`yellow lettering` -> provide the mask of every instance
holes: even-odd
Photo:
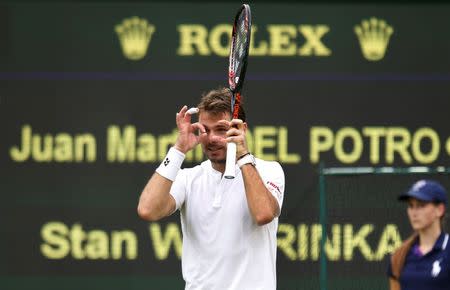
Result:
[[[198,53],[200,55],[210,55],[210,51],[207,42],[208,32],[205,26],[197,24],[193,24],[187,25],[188,24],[183,24],[176,27],[180,35],[180,45],[177,50],[177,54],[183,56],[194,55]]]
[[[84,250],[85,250],[86,258],[93,259],[109,259],[109,242],[107,233],[103,231],[97,230],[93,230],[88,233],[87,238],[87,243]]]
[[[333,133],[328,127],[312,127],[310,131],[310,159],[311,163],[315,164],[320,161],[320,152],[324,152],[329,150],[333,147],[334,137]]]
[[[300,155],[295,153],[288,153],[288,131],[286,127],[281,127],[279,128],[278,137],[278,149],[279,147],[278,153],[279,161],[285,163],[300,163],[301,159]]]
[[[384,255],[392,253],[401,245],[402,241],[400,234],[396,225],[394,224],[388,224],[384,229],[378,244],[378,248],[375,257],[377,260],[381,260],[386,256]]]
[[[264,149],[270,149],[275,148],[276,144],[274,137],[276,134],[276,128],[271,126],[262,126],[254,128],[254,142],[255,156],[256,156],[262,159],[269,160],[276,160],[275,154],[264,153]]]
[[[60,162],[81,162],[84,158],[84,146],[86,146],[88,151],[87,156],[87,161],[91,162],[96,160],[96,151],[95,138],[90,134],[72,136],[67,133],[62,133],[58,134],[54,137],[48,134],[43,137],[37,134],[32,135],[32,129],[30,125],[26,125],[22,127],[21,137],[22,139],[20,150],[17,145],[10,149],[10,155],[12,160],[18,162],[23,162],[31,157],[38,162],[49,162],[53,161]]]
[[[285,254],[288,259],[292,261],[296,260],[297,256],[293,246],[294,243],[296,238],[296,233],[295,228],[293,225],[287,224],[279,224],[278,229],[278,234],[280,234],[285,235],[282,237],[278,236],[277,239],[277,247]]]
[[[380,150],[379,152],[380,144],[380,137],[384,137],[386,134],[386,130],[382,127],[364,127],[363,130],[363,135],[369,137],[370,141],[370,160],[372,164],[378,164],[380,160]]]
[[[179,259],[181,257],[182,249],[182,240],[181,236],[180,231],[176,223],[169,223],[163,236],[160,225],[157,223],[151,223],[149,228],[150,234],[154,249],[157,260],[163,260],[167,259],[170,249],[172,244],[174,244],[175,251]]]
[[[440,150],[440,140],[438,134],[434,130],[430,128],[424,127],[417,130],[413,137],[412,142],[412,153],[416,160],[424,164],[429,164],[433,162],[438,158]],[[421,141],[426,138],[430,140],[431,148],[430,152],[427,154],[422,152],[421,147]]]
[[[159,159],[160,161],[164,160],[165,157],[170,146],[174,144],[175,144],[178,134],[178,133],[177,129],[174,129],[171,134],[163,135],[159,137]],[[188,153],[192,154],[192,150]]]
[[[73,156],[72,152],[73,144],[72,138],[69,134],[63,133],[62,133],[55,136],[55,140],[54,157],[55,161],[62,162],[72,161],[73,160]]]
[[[333,224],[331,234],[332,239],[330,240],[328,236],[327,236],[324,247],[325,252],[329,260],[336,261],[340,259],[341,255],[341,226],[337,224]],[[311,225],[311,258],[314,262],[318,260],[321,247],[322,235],[322,229],[323,231],[322,225],[318,224]]]
[[[408,149],[411,141],[411,137],[407,129],[402,127],[392,127],[387,130],[386,139],[386,162],[389,164],[393,164],[395,157],[394,155],[396,151],[401,157],[406,164],[410,164],[412,161],[411,155],[409,154]]]
[[[35,134],[32,138],[32,155],[35,161],[40,162],[50,162],[52,159],[53,139],[51,135],[47,134],[43,137],[43,142],[41,142],[41,136]]]
[[[336,156],[340,161],[347,164],[352,163],[358,160],[361,156],[363,149],[363,145],[362,138],[357,130],[353,128],[349,127],[344,127],[337,132],[335,142],[336,143],[334,148]],[[347,137],[352,141],[353,145],[353,149],[350,153],[346,153],[344,149],[344,142]]]
[[[20,149],[16,146],[12,147],[10,150],[10,155],[13,161],[20,162],[22,162],[28,159],[30,155],[31,151],[32,130],[30,125],[26,125],[22,127],[21,138],[22,142],[21,143],[21,149]]]
[[[61,259],[67,256],[70,250],[70,244],[66,237],[69,231],[66,225],[60,222],[48,222],[42,227],[41,232],[41,236],[44,242],[40,248],[42,254],[46,257],[50,259]]]
[[[256,43],[255,37],[256,39],[256,32],[258,31],[258,27],[255,25],[253,25],[251,31],[251,38],[250,43],[249,54],[253,56],[262,56],[267,55],[268,49],[268,45],[267,41],[262,40],[260,41],[258,46],[254,43]]]
[[[70,234],[69,232],[70,239],[72,242],[72,256],[76,259],[83,259],[85,258],[85,254],[83,250],[82,245],[86,238],[86,234],[82,228],[80,224],[74,224],[71,229]]]
[[[252,133],[250,129],[247,129],[246,134],[246,139],[247,147],[250,152],[254,152],[254,141],[253,143],[254,138]]]
[[[317,56],[328,56],[331,54],[331,50],[324,45],[321,41],[321,38],[329,31],[329,27],[325,25],[318,25],[314,26],[310,25],[300,25],[299,30],[306,40],[306,42],[303,46],[299,48],[299,55],[304,56],[316,55]]]
[[[299,260],[303,261],[307,261],[309,251],[308,250],[308,234],[309,236],[308,226],[305,224],[300,224],[298,227],[298,254]]]
[[[327,240],[325,244],[325,250],[328,257],[330,261],[336,261],[340,259],[341,255],[341,225],[337,224],[333,224],[331,230],[331,239],[330,241],[327,237]]]
[[[446,150],[448,155],[450,156],[450,137],[449,137],[446,142]]]
[[[108,127],[107,134],[107,160],[110,162],[116,162],[114,161],[123,162],[127,161],[131,162],[135,160],[136,150],[135,146],[136,140],[136,130],[134,126],[129,125],[124,128],[122,135],[119,126],[112,126]]]
[[[315,224],[311,226],[311,258],[313,261],[317,261],[319,257],[320,249],[320,243],[322,236],[322,226],[319,224]]]
[[[353,252],[356,247],[358,247],[361,253],[366,260],[371,261],[374,259],[371,249],[366,240],[366,238],[373,230],[374,226],[371,224],[366,224],[362,226],[358,233],[354,234],[353,229],[353,225],[348,224],[344,226],[344,232],[343,236],[344,242],[344,246],[343,250],[344,254],[344,260],[349,261],[353,259]]]
[[[137,239],[136,234],[130,231],[113,231],[110,236],[108,232],[101,230],[84,231],[81,224],[76,223],[69,229],[64,223],[58,222],[48,222],[41,228],[41,235],[44,241],[41,245],[41,253],[46,257],[50,259],[61,259],[66,258],[70,252],[73,258],[78,260],[85,259],[95,260],[100,259],[107,259],[111,258],[116,260],[122,258],[122,246],[125,250],[127,260],[136,259],[137,255]]]
[[[296,44],[291,39],[296,37],[296,29],[294,25],[268,25],[267,29],[270,35],[270,55],[277,56],[292,56],[296,54]]]
[[[91,134],[80,134],[75,137],[75,161],[80,162],[85,159],[84,158],[85,154],[86,156],[86,160],[89,162],[94,162],[96,159],[96,141],[93,135]]]
[[[113,231],[111,239],[111,250],[113,259],[122,259],[122,247],[126,248],[126,259],[132,260],[137,258],[138,244],[136,234],[130,231]]]
[[[212,51],[216,54],[220,56],[228,56],[230,52],[230,43],[232,28],[232,26],[228,24],[221,24],[216,26],[211,29],[209,39],[209,43]],[[222,38],[226,38],[226,42],[222,43]]]
[[[136,154],[137,158],[140,162],[146,162],[155,161],[157,156],[156,151],[157,151],[156,146],[156,141],[154,136],[150,134],[142,134],[138,139],[138,146]]]

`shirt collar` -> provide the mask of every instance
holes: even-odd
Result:
[[[207,172],[208,172],[213,175],[216,176],[222,175],[222,173],[216,170],[212,167],[212,164],[210,160],[206,160],[201,163],[202,168]]]
[[[434,245],[433,250],[445,250],[448,245],[449,241],[449,234],[445,233],[446,232],[441,232],[441,233]]]
[[[202,168],[214,176],[218,176],[222,177],[223,175],[223,173],[214,169],[210,160],[206,160],[201,163]],[[239,175],[240,169],[236,164],[235,169],[235,176]]]

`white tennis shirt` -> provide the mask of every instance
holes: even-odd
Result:
[[[248,207],[242,175],[240,170],[236,165],[236,177],[232,179],[221,178],[223,174],[213,169],[210,160],[192,168],[180,170],[171,188],[170,192],[176,202],[176,208],[180,210],[183,237],[182,268],[183,277],[186,282],[185,290],[269,290],[276,289],[276,258],[278,217],[266,225],[259,226],[253,221]],[[284,173],[279,163],[256,159],[256,167],[265,184],[278,202],[281,213],[284,191]]]

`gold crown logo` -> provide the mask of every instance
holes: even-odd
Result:
[[[122,51],[125,57],[131,60],[140,60],[146,55],[149,44],[152,36],[155,31],[155,26],[151,24],[145,19],[136,16],[126,19],[124,19],[122,23],[115,26],[115,31],[117,34],[121,44]]]
[[[380,60],[384,57],[390,37],[393,33],[393,28],[387,24],[384,20],[373,17],[368,20],[363,20],[361,25],[356,25],[354,29],[359,41],[363,55],[367,60],[372,61],[376,61]]]

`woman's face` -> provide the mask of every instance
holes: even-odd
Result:
[[[412,228],[416,231],[426,230],[435,224],[435,223],[440,224],[440,219],[443,215],[445,209],[443,204],[434,204],[436,203],[422,201],[411,197],[408,201],[408,207],[407,211],[408,215]]]

